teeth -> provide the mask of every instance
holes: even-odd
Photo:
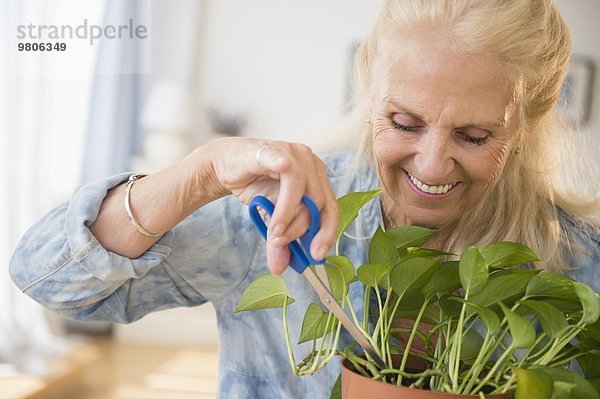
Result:
[[[431,186],[423,183],[409,173],[410,179],[414,185],[422,191],[426,193],[433,194],[444,194],[448,192],[452,188],[454,184],[449,184],[436,186],[432,185]]]

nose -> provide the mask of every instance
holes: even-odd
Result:
[[[449,139],[449,135],[434,131],[430,131],[422,137],[417,146],[414,158],[414,162],[419,179],[425,183],[432,184],[444,184],[448,183],[448,178],[451,174],[455,166],[455,160],[452,151],[452,144]]]

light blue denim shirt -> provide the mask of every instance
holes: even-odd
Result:
[[[339,362],[333,361],[324,369],[311,376],[295,377],[290,369],[282,327],[282,309],[266,310],[234,314],[234,310],[245,287],[260,274],[266,274],[265,243],[251,223],[246,206],[229,196],[202,207],[168,232],[142,256],[136,259],[125,258],[103,248],[87,228],[96,218],[102,201],[108,190],[127,180],[129,174],[121,174],[79,187],[68,202],[51,211],[28,231],[19,244],[11,260],[10,269],[13,280],[27,294],[48,308],[64,316],[84,320],[101,320],[125,323],[134,321],[153,311],[180,306],[195,306],[210,301],[216,309],[220,334],[220,365],[219,398],[328,398],[332,385],[340,371]],[[572,237],[590,253],[573,256],[573,277],[590,285],[596,292],[600,291],[600,241],[598,233],[580,226],[563,216],[563,227],[569,229]],[[337,197],[353,191],[365,191],[379,187],[377,178],[373,170],[364,170],[351,181],[345,176],[353,161],[352,153],[339,151],[326,157],[329,179]],[[288,309],[288,321],[292,342],[297,342],[305,309],[310,302],[319,303],[319,299],[303,277],[288,269],[284,274],[290,296],[297,300]],[[379,201],[373,199],[361,212],[348,231],[355,237],[371,236],[382,221]],[[368,241],[342,237],[340,249],[357,267],[367,261]],[[301,360],[310,350],[309,343],[297,349],[296,358]],[[357,299],[362,297],[362,289],[355,284],[351,296]],[[340,347],[350,341],[346,336]]]

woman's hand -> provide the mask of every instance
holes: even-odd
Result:
[[[267,264],[272,273],[279,274],[283,272],[289,263],[290,255],[287,244],[303,235],[310,225],[309,212],[301,202],[302,195],[306,195],[314,201],[321,213],[321,228],[311,244],[310,253],[316,259],[323,259],[335,242],[338,225],[338,209],[336,199],[328,181],[326,167],[322,160],[314,154],[310,148],[301,144],[246,138],[224,138],[205,145],[211,155],[217,189],[235,196],[242,202],[248,204],[255,195],[264,195],[277,205],[269,224],[267,243]]]

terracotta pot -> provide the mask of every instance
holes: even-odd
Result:
[[[437,392],[406,387],[385,383],[367,378],[356,372],[351,369],[351,365],[345,358],[342,362],[342,399],[362,399],[366,398],[381,399],[476,399],[480,399],[479,395],[465,395]],[[505,394],[486,395],[486,399],[509,399],[513,397],[513,392],[503,393]],[[409,366],[411,362],[409,359]]]

